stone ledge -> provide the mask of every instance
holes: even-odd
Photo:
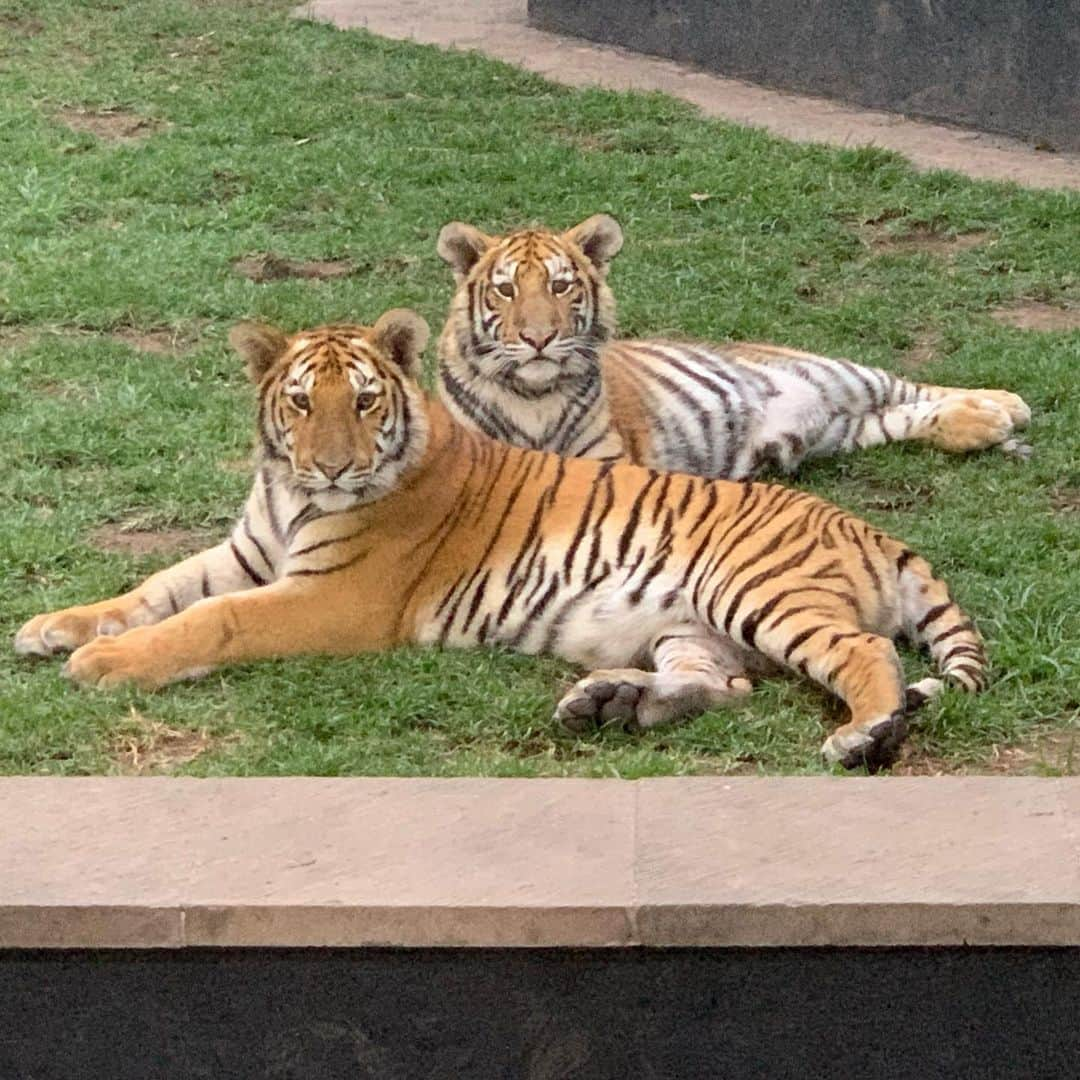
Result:
[[[112,948],[364,946],[735,946],[1080,945],[1080,780],[864,778],[586,780],[226,779],[0,779],[0,948]]]

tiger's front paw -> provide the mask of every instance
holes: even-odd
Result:
[[[154,646],[152,627],[132,630],[117,637],[100,636],[77,649],[64,667],[64,674],[79,684],[103,689],[128,683],[134,684],[144,689],[156,689],[180,675],[166,653]]]
[[[14,642],[16,654],[32,656],[48,656],[77,649],[101,635],[116,636],[127,630],[127,621],[123,611],[117,607],[82,606],[39,615],[28,621],[17,633]]]

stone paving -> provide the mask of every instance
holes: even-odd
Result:
[[[299,17],[329,22],[342,28],[363,28],[382,36],[462,49],[474,49],[573,86],[598,85],[610,88],[664,91],[696,104],[707,115],[764,128],[785,138],[843,146],[871,144],[899,151],[921,169],[951,169],[976,178],[1015,181],[1028,187],[1080,189],[1080,155],[1040,152],[1018,140],[848,106],[824,99],[769,89],[699,71],[689,66],[533,29],[527,25],[526,0],[312,0],[295,10]]]

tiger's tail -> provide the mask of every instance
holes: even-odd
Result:
[[[942,678],[970,693],[980,692],[988,684],[988,663],[982,637],[971,621],[951,597],[946,584],[934,576],[928,562],[905,548],[897,562],[904,628],[910,640],[928,649]],[[908,707],[917,707],[941,687],[938,679],[927,679],[908,688]]]

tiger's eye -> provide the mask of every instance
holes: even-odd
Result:
[[[556,296],[564,294],[570,289],[571,283],[569,279],[556,279],[550,284],[551,292]]]
[[[311,402],[309,396],[303,392],[294,392],[289,395],[291,403],[298,409],[304,412],[308,412],[311,407]]]
[[[368,411],[375,404],[376,398],[375,394],[369,392],[365,392],[358,395],[356,402],[357,411],[362,413]]]
[[[498,284],[496,287],[499,294],[506,298],[513,298],[515,291],[513,283],[505,281]]]

